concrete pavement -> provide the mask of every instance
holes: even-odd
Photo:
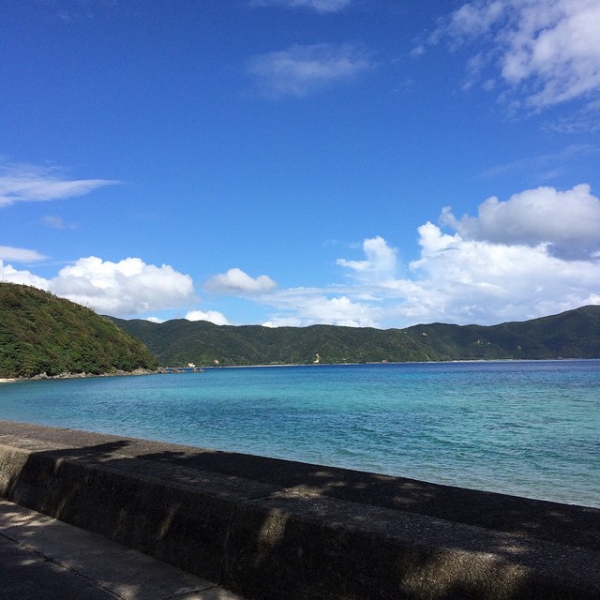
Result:
[[[240,597],[209,582],[95,534],[86,531],[4,500],[0,498],[0,600],[116,600],[242,600]]]

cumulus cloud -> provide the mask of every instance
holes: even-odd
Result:
[[[44,290],[48,290],[49,286],[49,281],[34,274],[27,270],[19,270],[14,268],[11,264],[7,264],[0,258],[0,281],[5,282],[32,286]],[[14,259],[10,259],[16,262],[21,262]]]
[[[339,259],[336,261],[338,265],[351,269],[355,275],[364,280],[374,280],[379,281],[393,276],[396,269],[397,253],[395,249],[390,247],[384,239],[380,236],[373,238],[365,239],[362,246],[365,256],[365,260],[355,261],[356,260]]]
[[[100,179],[75,180],[66,178],[58,168],[47,168],[28,165],[5,164],[0,166],[0,208],[10,206],[18,202],[43,201],[49,201],[85,195],[98,188],[118,183],[110,180]]]
[[[206,283],[206,287],[209,291],[220,294],[241,295],[257,295],[269,292],[276,288],[277,284],[267,275],[263,275],[253,278],[237,267],[228,270],[225,274],[219,274],[215,276]]]
[[[194,291],[191,277],[178,272],[168,265],[157,266],[145,264],[140,258],[128,258],[117,262],[105,261],[96,257],[87,257],[61,269],[55,278],[47,279],[37,276],[28,271],[18,270],[13,267],[0,261],[0,276],[3,281],[29,285],[49,291],[59,296],[88,307],[100,313],[123,317],[154,311],[183,306],[194,300]]]
[[[276,6],[280,6],[291,9],[302,8],[313,10],[319,13],[333,13],[341,11],[349,5],[352,0],[251,0],[251,5],[259,7]]]
[[[600,5],[597,0],[474,0],[464,4],[446,19],[431,37],[432,42],[449,39],[454,49],[464,44],[477,40],[483,43],[483,47],[469,62],[470,77],[482,79],[484,86],[491,87],[492,79],[500,80],[511,89],[524,95],[526,106],[540,108],[580,98],[591,98],[600,92],[600,46],[597,41],[600,28]]]
[[[553,254],[567,258],[583,258],[592,256],[600,251],[600,199],[591,194],[591,187],[586,184],[580,184],[567,191],[558,191],[552,187],[541,187],[524,191],[512,196],[506,201],[501,201],[496,197],[487,198],[479,207],[477,217],[465,215],[458,220],[452,213],[449,207],[444,209],[441,220],[443,224],[450,226],[464,238],[508,245],[517,244],[532,246],[548,243],[548,250]]]
[[[421,250],[421,257],[409,265],[414,285],[412,298],[402,294],[406,303],[400,312],[411,310],[413,315],[460,323],[495,323],[506,320],[520,320],[542,316],[585,305],[600,303],[597,286],[600,276],[600,262],[591,260],[567,261],[551,254],[546,243],[533,246],[464,239],[458,234],[446,235],[435,225],[428,223],[419,229]]]
[[[207,321],[213,323],[217,325],[229,325],[227,318],[221,312],[215,311],[206,311],[194,310],[188,312],[185,317],[188,321]]]
[[[600,304],[598,285],[600,278],[600,261],[591,257],[575,260],[567,260],[552,253],[550,243],[527,244],[487,239],[466,239],[459,233],[444,233],[440,227],[428,222],[419,228],[420,257],[408,265],[409,276],[405,278],[383,277],[378,283],[371,280],[366,297],[364,284],[343,291],[351,301],[360,300],[363,310],[363,321],[369,318],[379,326],[405,326],[421,322],[440,321],[465,324],[470,323],[491,324],[509,320],[523,320],[556,313],[588,304]]]
[[[51,282],[50,289],[59,296],[67,298],[75,302],[89,306],[98,312],[113,315],[133,315],[165,308],[181,306],[192,300],[194,292],[191,277],[180,273],[168,265],[157,266],[145,264],[140,258],[127,258],[116,263],[92,257],[78,259],[74,264],[63,268]]]
[[[522,191],[503,202],[494,197],[481,203],[477,218],[467,215],[457,220],[448,208],[442,213],[441,226],[429,222],[418,228],[419,258],[406,265],[401,265],[395,248],[381,236],[365,239],[362,244],[363,259],[339,258],[336,264],[349,272],[351,283],[315,288],[278,289],[267,295],[254,298],[268,310],[267,326],[304,326],[316,323],[356,326],[404,327],[418,323],[433,322],[493,324],[512,320],[525,320],[557,313],[589,304],[600,304],[600,200],[592,195],[588,185],[583,184],[566,191],[544,188]]]
[[[360,74],[373,68],[374,64],[364,48],[353,44],[324,44],[306,45],[294,45],[287,49],[256,56],[249,61],[248,72],[255,78],[258,91],[264,96],[275,99],[286,96],[303,97],[320,90],[332,84],[351,80]]]

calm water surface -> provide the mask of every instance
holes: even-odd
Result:
[[[453,363],[285,367],[277,368],[211,369],[195,374],[21,382],[0,385],[0,418],[213,448],[391,474],[447,484],[600,507],[600,361],[537,361],[527,362]]]

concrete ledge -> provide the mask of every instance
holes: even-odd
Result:
[[[17,503],[120,542],[221,585],[248,598],[263,599],[499,599],[600,599],[600,509],[564,505],[425,483],[412,480],[154,442],[0,421],[0,495]]]

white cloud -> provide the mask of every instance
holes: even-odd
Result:
[[[229,325],[227,318],[221,313],[217,311],[206,311],[194,310],[188,312],[185,317],[188,321],[207,321],[213,323],[217,325]]]
[[[126,258],[117,263],[103,260],[96,257],[80,258],[72,265],[63,268],[50,283],[50,290],[60,296],[90,307],[99,312],[115,316],[136,314],[184,305],[193,299],[194,291],[191,277],[178,272],[168,265],[157,266],[145,264],[140,258]]]
[[[578,114],[562,116],[550,126],[555,130],[562,133],[588,133],[595,132],[600,130],[600,100],[596,100],[588,103]]]
[[[342,293],[335,291],[301,288],[283,290],[268,299],[268,304],[276,308],[278,312],[272,316],[270,320],[262,324],[269,327],[296,326],[304,326],[317,323],[356,327],[374,327],[378,325],[373,308],[367,303],[359,301],[357,298],[353,299]]]
[[[3,260],[0,259],[0,281],[10,283],[14,283],[23,285],[27,285],[48,291],[49,282],[45,279],[34,274],[27,270],[18,270],[9,264],[5,264]]]
[[[428,223],[420,228],[421,258],[410,265],[416,287],[411,298],[405,297],[407,304],[402,309],[424,307],[420,316],[460,323],[473,322],[485,324],[509,320],[519,320],[537,317],[588,304],[598,303],[598,283],[600,279],[600,262],[591,260],[568,261],[552,255],[545,243],[537,246],[512,245],[475,240],[465,240],[458,233],[452,236],[445,234],[435,225]]]
[[[98,188],[120,182],[102,179],[74,180],[65,178],[57,168],[47,168],[25,165],[6,164],[0,166],[0,208],[9,206],[18,202],[41,201],[48,201],[85,195]]]
[[[557,313],[589,304],[600,304],[600,200],[591,194],[589,186],[583,184],[563,192],[550,188],[540,188],[515,194],[504,203],[493,197],[482,203],[478,217],[465,216],[458,221],[449,210],[443,211],[442,222],[454,229],[447,232],[429,222],[418,228],[420,257],[406,266],[399,265],[396,251],[382,236],[363,240],[363,260],[338,259],[336,264],[349,270],[352,284],[313,288],[280,289],[256,299],[270,314],[266,326],[304,326],[316,323],[357,326],[403,327],[418,323],[433,322],[493,324],[513,320],[525,320]],[[399,278],[397,271],[407,274]]]
[[[338,265],[352,269],[358,277],[364,280],[372,280],[379,281],[393,276],[396,270],[397,254],[396,250],[390,247],[384,239],[380,236],[373,238],[364,240],[362,248],[366,257],[365,260],[357,261],[342,259],[336,261]]]
[[[25,270],[18,270],[0,260],[0,277],[2,281],[28,285],[49,291],[59,296],[88,307],[100,313],[123,317],[148,312],[183,306],[195,300],[192,279],[187,275],[181,274],[168,265],[157,266],[145,264],[140,258],[128,258],[116,263],[93,257],[79,259],[72,265],[65,267],[52,279],[45,279]]]
[[[271,278],[266,275],[261,275],[256,278],[251,277],[239,268],[233,268],[228,270],[225,274],[219,274],[215,276],[206,283],[206,288],[214,293],[237,295],[254,295],[263,294],[271,291],[278,286]]]
[[[597,40],[600,29],[600,3],[596,0],[474,0],[463,5],[446,19],[432,36],[431,41],[437,42],[444,38],[449,39],[454,49],[463,44],[477,40],[483,43],[483,50],[477,52],[476,63],[470,62],[472,77],[488,73],[488,68],[511,89],[523,95],[527,106],[539,108],[557,104],[580,98],[590,98],[600,92],[600,45]],[[486,76],[484,85],[490,86],[490,79]]]
[[[258,91],[264,96],[275,99],[286,96],[303,97],[335,83],[351,80],[360,74],[374,67],[365,49],[353,44],[316,44],[306,46],[294,45],[287,49],[256,56],[251,59],[248,66],[248,72],[255,77]]]
[[[251,5],[260,7],[273,6],[280,6],[291,9],[304,8],[314,10],[319,13],[332,13],[341,11],[349,5],[352,0],[251,0]]]
[[[586,260],[566,260],[552,254],[548,244],[529,245],[511,244],[481,240],[465,239],[458,233],[446,234],[436,225],[428,223],[419,228],[420,258],[408,265],[410,278],[385,278],[378,282],[343,290],[350,301],[361,300],[363,322],[370,319],[378,326],[400,327],[421,322],[441,321],[445,322],[490,324],[511,320],[523,320],[556,313],[588,304],[599,304],[600,261],[591,258]]]
[[[34,250],[26,249],[4,246],[0,246],[0,259],[14,262],[25,263],[37,262],[43,260],[47,257]]]
[[[503,244],[519,244],[533,246],[545,243],[549,244],[549,251],[559,256],[581,258],[592,256],[600,250],[600,199],[591,194],[590,185],[581,184],[563,192],[547,186],[528,190],[511,196],[507,201],[501,201],[496,197],[487,198],[479,207],[477,217],[465,215],[458,220],[447,207],[442,214],[442,223],[450,226],[466,239],[480,240]]]

